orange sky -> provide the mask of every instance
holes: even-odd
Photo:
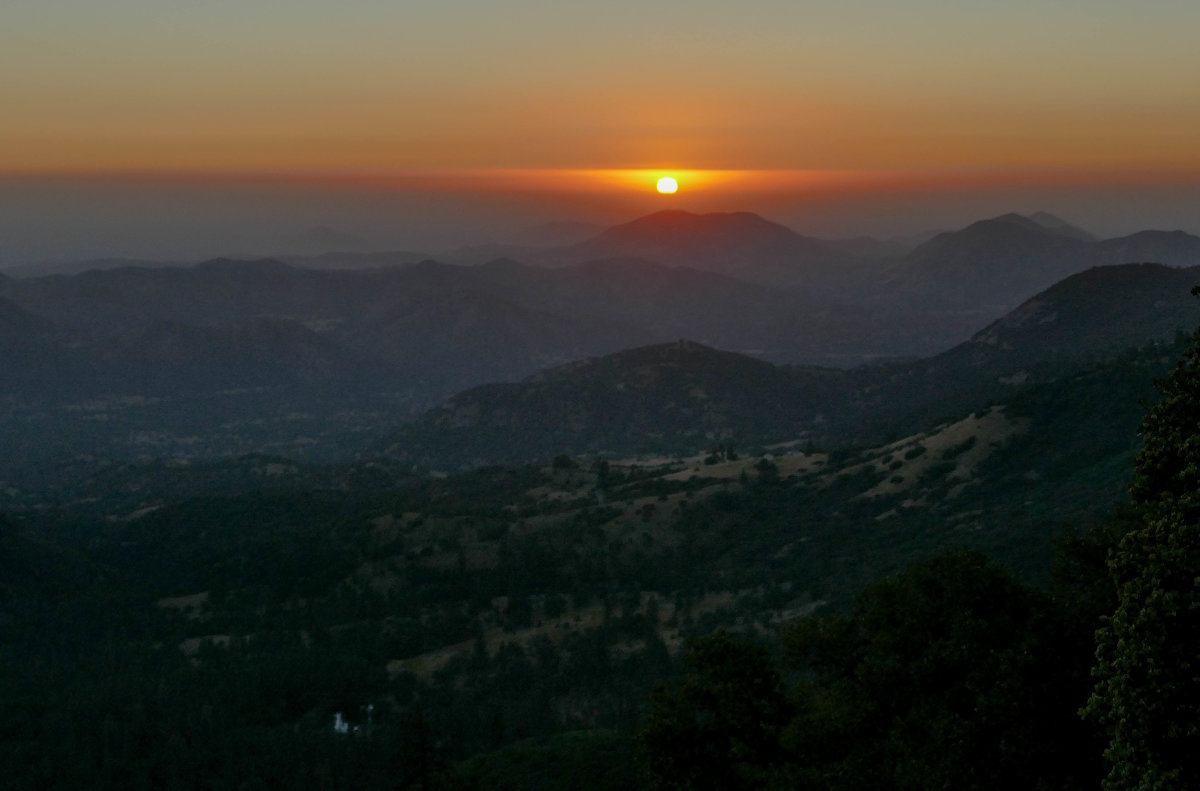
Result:
[[[542,0],[409,0],[405,3],[247,0],[191,4],[167,0],[8,0],[0,37],[0,171],[306,171],[402,172],[645,169],[928,172],[1051,169],[1081,170],[1200,169],[1200,93],[1194,85],[1200,5],[1172,0],[1071,2],[1064,0],[981,2],[851,0],[638,2],[616,0],[591,6]]]
[[[612,0],[591,4],[550,0],[288,0],[6,0],[0,16],[0,265],[39,258],[108,255],[194,256],[270,248],[300,228],[333,224],[381,244],[434,250],[493,239],[549,219],[621,222],[654,209],[751,210],[815,235],[885,234],[951,227],[1006,211],[1051,210],[1104,234],[1154,227],[1200,230],[1200,92],[1195,83],[1200,3],[1177,0],[904,0]],[[656,196],[652,185],[665,172],[680,178],[677,196]]]

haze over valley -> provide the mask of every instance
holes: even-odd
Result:
[[[1100,280],[1110,268],[1150,259],[1176,269],[1146,267],[1133,279],[1167,298],[1140,307],[1139,290],[1121,289],[1127,315],[1081,328],[1072,346],[1083,350],[1091,333],[1105,333],[1109,347],[1168,338],[1187,325],[1187,290],[1164,291],[1155,281],[1200,263],[1200,239],[1182,232],[1147,231],[1103,241],[1047,213],[989,218],[914,244],[903,256],[873,257],[803,236],[751,213],[657,212],[565,245],[488,248],[488,254],[518,254],[469,263],[478,249],[438,262],[419,253],[351,253],[155,265],[153,262],[104,261],[79,273],[6,278],[0,285],[8,401],[3,427],[11,447],[37,449],[39,459],[94,453],[134,461],[169,456],[200,459],[272,452],[313,460],[352,460],[384,434],[457,392],[490,382],[516,382],[546,368],[680,339],[786,366],[782,371],[796,381],[805,418],[796,418],[793,433],[823,432],[813,421],[843,399],[830,384],[870,378],[871,369],[806,373],[804,367],[854,369],[865,364],[918,371],[924,363],[906,362],[980,345],[971,338],[1066,276]],[[1065,314],[1055,312],[1039,318],[1047,331],[1066,323]],[[802,396],[804,376],[815,377],[821,398]],[[1161,314],[1152,327],[1132,318],[1137,309]]]
[[[322,791],[1188,791],[1200,787],[1200,298],[1200,103],[1195,81],[1200,4],[1144,3],[614,0],[605,3],[455,0],[174,3],[155,0],[5,0],[0,18],[0,787],[17,790]]]

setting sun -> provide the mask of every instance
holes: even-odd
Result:
[[[664,194],[672,194],[676,192],[678,188],[678,185],[676,179],[668,176],[658,179],[657,184],[657,192]]]

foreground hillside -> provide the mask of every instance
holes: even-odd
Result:
[[[115,466],[56,490],[4,490],[0,557],[5,581],[0,610],[6,736],[0,754],[14,787],[125,787],[140,781],[215,788],[251,767],[263,784],[302,787],[330,774],[368,788],[427,782],[430,766],[531,788],[526,760],[537,754],[542,766],[582,767],[595,751],[611,759],[585,788],[629,788],[632,776],[630,737],[653,685],[674,673],[685,642],[719,628],[765,637],[806,614],[839,612],[858,590],[912,562],[956,546],[982,549],[1028,583],[1045,584],[1055,541],[1065,522],[1084,526],[1105,520],[1125,497],[1142,398],[1183,347],[1151,346],[1052,383],[1029,386],[922,432],[863,448],[822,450],[787,445],[750,457],[723,442],[695,457],[594,462],[563,455],[548,466],[491,467],[450,476],[414,474],[409,466],[374,462],[345,467],[315,467],[264,456],[211,465]],[[756,362],[743,375],[776,376]],[[683,352],[720,356],[685,344]]]
[[[753,444],[782,437],[791,439],[805,432],[813,414],[842,391],[840,371],[813,372],[812,386],[806,387],[789,371],[743,355],[719,351],[690,341],[640,348],[552,369],[515,384],[486,385],[458,395],[380,445],[381,453],[427,464],[466,464],[471,462],[548,458],[562,452],[597,454],[652,454],[698,448],[733,441]]]
[[[555,368],[516,383],[486,385],[465,391],[395,432],[375,448],[375,452],[427,466],[451,469],[478,464],[552,458],[560,453],[588,454],[596,458],[698,452],[718,444],[733,444],[747,450],[782,441],[839,445],[876,442],[890,435],[915,431],[984,403],[1001,399],[1025,385],[1058,380],[1133,346],[1170,341],[1200,319],[1200,310],[1187,292],[1199,271],[1145,264],[1095,268],[1073,276],[1040,293],[952,350],[927,359],[843,370],[808,367],[776,367],[759,360],[686,341],[631,350]]]
[[[34,282],[30,294],[107,301],[104,312],[50,319],[16,297],[0,303],[0,352],[17,362],[0,373],[29,388],[68,383],[72,371],[139,382],[143,395],[33,397],[15,387],[4,404],[6,452],[23,470],[0,484],[0,765],[11,788],[498,788],[603,790],[670,786],[680,745],[704,777],[726,777],[713,728],[694,735],[685,726],[712,722],[706,673],[765,680],[768,694],[735,695],[736,710],[768,702],[771,752],[744,755],[745,770],[780,769],[779,749],[802,759],[780,771],[844,774],[847,788],[880,788],[880,776],[971,778],[984,765],[1018,786],[1094,787],[1092,732],[1078,722],[1096,630],[1114,595],[1102,558],[1121,528],[1144,398],[1187,345],[1179,330],[1198,323],[1187,287],[1197,272],[1146,264],[1092,269],[1061,281],[955,348],[933,358],[847,369],[785,367],[689,341],[673,341],[550,368],[520,382],[471,388],[384,439],[370,427],[396,424],[395,390],[371,391],[375,412],[319,412],[312,403],[379,374],[368,360],[340,354],[357,332],[374,344],[430,309],[446,329],[423,336],[430,352],[449,354],[482,323],[517,338],[548,316],[457,291],[461,271],[429,264],[402,271],[442,297],[407,313],[390,302],[346,325],[262,310],[262,293],[288,308],[343,298],[357,279],[306,280],[284,265],[220,263],[143,280],[140,272]],[[212,326],[151,316],[165,305],[103,288],[117,280],[186,302],[179,283],[207,282],[196,302],[230,309]],[[607,264],[572,272],[664,304],[676,273]],[[349,463],[302,462],[312,426],[387,452]],[[145,460],[78,453],[64,464],[56,448],[107,446],[116,435],[144,450]],[[216,461],[176,449],[214,437],[251,453]],[[787,697],[774,687],[771,650],[783,651],[800,683]],[[470,272],[470,277],[520,282],[524,268],[507,262]],[[943,728],[970,736],[946,752],[925,749]],[[538,292],[569,303],[571,290]],[[701,286],[717,275],[682,273]],[[583,341],[560,323],[566,345]]]

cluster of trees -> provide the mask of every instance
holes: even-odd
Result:
[[[1073,627],[1072,613],[1045,594],[1026,589],[978,553],[960,552],[917,564],[864,590],[847,614],[804,618],[783,630],[783,658],[778,661],[761,645],[719,634],[693,642],[688,652],[689,677],[655,691],[638,742],[650,788],[659,791],[693,789],[938,789],[1087,788],[1098,783],[1100,747],[1095,729],[1076,715],[1089,686],[1090,634]]]
[[[499,467],[429,478],[374,464],[267,476],[271,458],[218,468],[114,470],[0,526],[0,767],[9,787],[328,788],[633,788],[635,744],[649,789],[1072,788],[1161,789],[1200,787],[1195,754],[1200,691],[1197,573],[1200,563],[1200,334],[1144,422],[1131,510],[1063,541],[1053,583],[1047,586],[1050,536],[1068,516],[1081,522],[1121,484],[1133,464],[1137,391],[1170,365],[1165,351],[1117,361],[1090,382],[1026,390],[1006,406],[1035,428],[980,465],[969,497],[953,500],[946,480],[922,483],[928,508],[876,500],[858,496],[891,473],[868,467],[819,481],[782,479],[767,458],[740,481],[668,480],[656,471],[557,457],[549,468]],[[825,601],[828,614],[790,622],[770,649],[713,630],[774,634],[775,618]],[[203,592],[204,606],[180,610],[154,603]],[[663,620],[643,596],[652,589],[674,604]],[[968,542],[988,555],[964,551],[930,558],[950,541]],[[685,673],[670,648],[694,634]],[[569,620],[572,628],[536,635],[516,633]],[[460,646],[423,670],[420,654]],[[413,674],[384,671],[396,659],[412,661]],[[357,730],[336,734],[331,725],[339,714]],[[969,448],[965,442],[942,452],[944,464]],[[489,638],[497,628],[512,638],[502,646]],[[960,519],[966,499],[980,521]],[[713,455],[735,456],[725,443]]]
[[[964,551],[913,564],[902,573],[872,584],[856,597],[849,612],[802,619],[783,629],[780,659],[758,644],[721,633],[692,642],[687,655],[688,676],[655,691],[639,734],[638,749],[647,786],[655,791],[714,789],[1060,789],[1104,787],[1108,791],[1173,791],[1200,787],[1200,476],[1200,329],[1184,357],[1158,388],[1162,399],[1145,416],[1132,490],[1134,508],[1086,535],[1070,534],[1061,546],[1055,584],[1047,593],[1024,587],[980,554]]]
[[[1188,351],[1173,371],[1157,385],[1162,397],[1149,411],[1143,423],[1144,448],[1139,455],[1131,490],[1137,522],[1108,559],[1118,597],[1117,609],[1098,635],[1098,684],[1085,713],[1105,726],[1110,742],[1105,754],[1111,768],[1103,784],[1106,791],[1154,791],[1200,787],[1200,594],[1200,333],[1198,329]]]

